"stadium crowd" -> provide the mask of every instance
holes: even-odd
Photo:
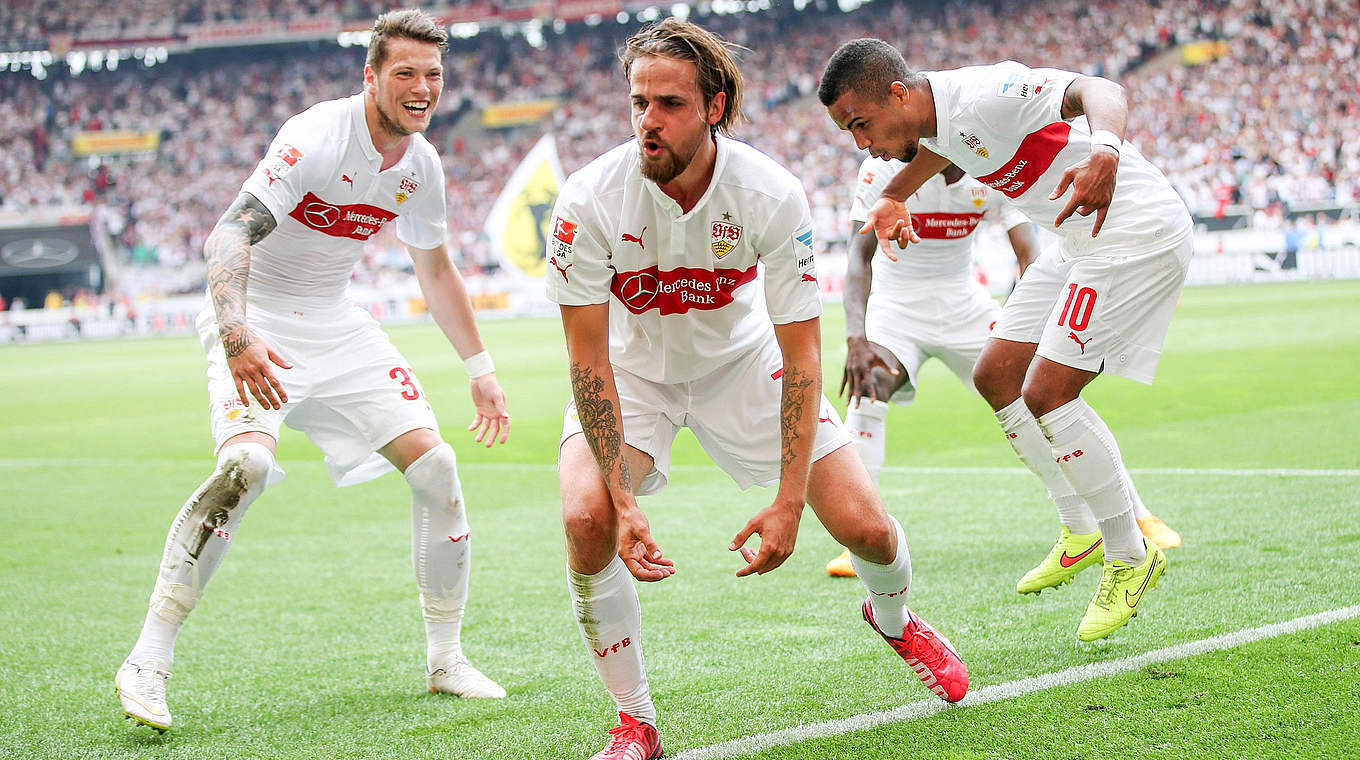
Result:
[[[1202,0],[1190,3],[1070,0],[932,4],[879,0],[850,13],[782,5],[769,12],[697,19],[742,46],[749,120],[737,134],[778,159],[805,181],[822,241],[841,239],[858,157],[811,95],[828,53],[847,38],[888,35],[918,68],[947,68],[1007,58],[1112,77],[1131,92],[1130,137],[1167,174],[1198,216],[1209,216],[1236,202],[1259,209],[1360,201],[1360,86],[1351,71],[1360,45],[1360,20],[1345,0]],[[0,73],[0,98],[11,116],[0,125],[0,211],[98,204],[128,260],[175,265],[201,257],[202,238],[230,202],[283,120],[303,104],[355,93],[362,84],[351,76],[363,49],[316,43],[252,48],[247,60],[232,50],[181,54],[152,69],[131,62],[114,71],[88,71],[74,78],[56,70],[43,82],[21,73]],[[493,202],[519,160],[544,131],[555,133],[564,168],[568,173],[629,136],[619,115],[628,105],[614,50],[637,25],[570,25],[561,35],[547,28],[540,48],[521,37],[490,32],[451,42],[440,112],[430,133],[446,163],[451,238],[466,267],[494,262],[481,229]],[[126,18],[119,8],[131,2],[21,2],[0,14],[12,38],[34,23],[49,31],[82,19]],[[105,164],[72,154],[71,137],[80,130],[153,130],[162,136],[157,155]],[[505,130],[484,129],[476,117],[483,105],[555,97],[563,104],[540,124]],[[181,22],[201,17],[266,18],[289,13],[296,5],[267,0],[230,6],[209,0],[161,9]],[[1181,62],[1179,44],[1220,40],[1222,53],[1197,66]],[[347,17],[374,12],[364,0],[315,0],[305,12],[340,12]],[[405,257],[379,245],[362,270],[401,264]]]

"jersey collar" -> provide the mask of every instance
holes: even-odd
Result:
[[[952,126],[950,109],[944,99],[946,90],[949,86],[939,72],[923,72],[931,87],[936,121],[936,136],[932,138],[923,138],[946,150],[950,147],[952,140]]]
[[[366,158],[372,161],[380,162],[382,157],[380,153],[374,144],[367,124],[365,110],[365,93],[361,92],[349,98],[349,106],[353,131],[357,137],[358,142]]]

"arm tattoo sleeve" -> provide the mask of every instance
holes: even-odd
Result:
[[[1079,78],[1069,84],[1064,93],[1061,106],[1061,114],[1062,119],[1067,120],[1073,119],[1085,113],[1080,97],[1075,90],[1077,83],[1082,80]]]
[[[204,250],[210,295],[218,318],[219,334],[228,357],[237,356],[252,343],[253,339],[246,325],[246,289],[250,258],[250,246],[260,241],[274,229],[277,223],[271,213],[258,200],[248,193],[242,193],[219,220],[205,243]]]
[[[808,390],[813,384],[813,380],[807,373],[795,368],[786,368],[783,377],[780,422],[781,420],[781,472],[789,466],[794,458],[794,444],[800,436],[797,426],[803,417],[805,405],[808,399]]]
[[[623,438],[613,404],[603,393],[605,385],[604,380],[585,365],[573,361],[570,368],[570,377],[579,417],[584,433],[607,485],[614,471],[618,470],[620,487],[631,492],[632,488],[630,471],[623,455]]]

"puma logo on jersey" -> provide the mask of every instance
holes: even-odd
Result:
[[[1089,342],[1090,339],[1084,342],[1080,339],[1074,331],[1069,331],[1069,337],[1073,340],[1079,345],[1082,354],[1084,354],[1085,345]]]
[[[342,181],[348,183],[352,190],[354,185],[353,180],[348,174],[342,174]]]
[[[636,236],[625,233],[621,233],[621,241],[635,243],[645,251],[645,246],[643,239],[647,228],[643,227],[641,232]]]
[[[809,282],[816,283],[817,279],[815,275],[804,273],[801,276],[801,282]]]

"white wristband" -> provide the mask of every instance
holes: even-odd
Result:
[[[468,357],[463,360],[465,368],[470,378],[475,379],[493,373],[495,369],[491,358],[486,350],[472,356]]]
[[[1112,148],[1118,153],[1122,145],[1122,140],[1110,130],[1094,130],[1091,135],[1091,141],[1093,150],[1097,146],[1104,146]]]

